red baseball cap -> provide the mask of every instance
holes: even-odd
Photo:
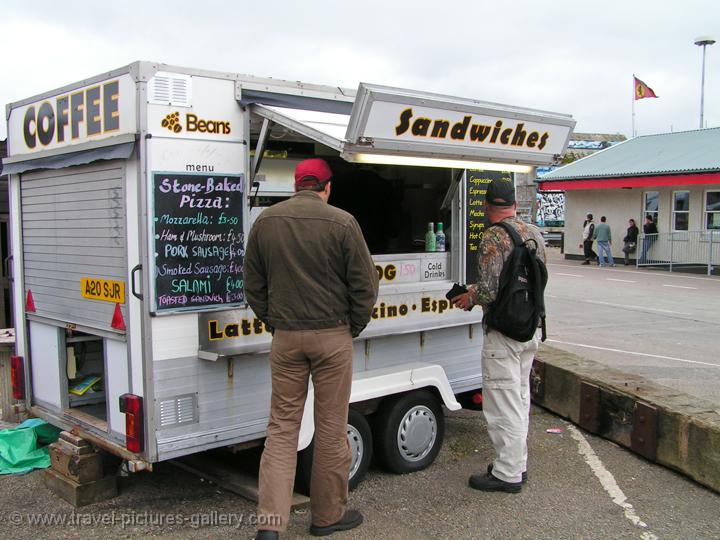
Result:
[[[323,184],[330,180],[332,176],[332,172],[329,166],[325,160],[317,158],[305,159],[297,165],[295,171],[295,188],[304,187],[312,187]]]

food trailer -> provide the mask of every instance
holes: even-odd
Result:
[[[15,395],[35,415],[80,435],[127,460],[130,470],[151,469],[153,463],[219,447],[241,447],[263,441],[268,419],[270,392],[269,348],[272,334],[247,306],[243,286],[243,259],[246,235],[261,210],[293,194],[293,168],[302,159],[316,155],[327,160],[334,172],[331,202],[356,216],[373,256],[380,281],[380,294],[369,325],[354,342],[354,372],[348,435],[353,451],[352,482],[360,481],[374,453],[393,472],[407,472],[427,467],[437,455],[443,440],[443,406],[454,411],[466,397],[481,390],[482,312],[457,310],[444,296],[454,282],[469,283],[476,279],[475,256],[485,223],[482,205],[487,182],[555,162],[564,154],[574,122],[571,116],[364,83],[354,90],[139,62],[7,106],[8,156],[3,172],[10,175],[13,294],[18,348],[13,359]],[[311,446],[313,431],[312,390],[306,405],[298,450]],[[443,251],[426,251],[425,236],[442,222],[447,239]]]

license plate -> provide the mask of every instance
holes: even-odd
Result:
[[[85,298],[117,303],[124,304],[125,300],[125,286],[124,282],[92,278],[81,278],[81,295]]]

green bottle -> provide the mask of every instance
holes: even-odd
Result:
[[[446,249],[446,239],[445,235],[443,231],[443,223],[439,221],[437,225],[436,244],[436,251],[440,252],[444,252]]]
[[[434,230],[434,222],[429,222],[428,227],[425,238],[425,252],[432,252],[436,251],[436,236]]]

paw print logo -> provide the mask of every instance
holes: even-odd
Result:
[[[161,124],[162,126],[175,133],[179,133],[182,129],[180,122],[180,113],[176,111],[176,112],[168,114],[162,121]]]

